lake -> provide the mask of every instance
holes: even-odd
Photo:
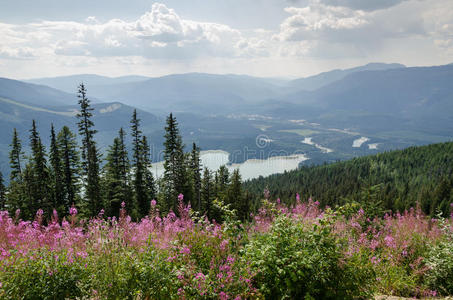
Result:
[[[296,169],[298,167],[299,163],[308,159],[304,154],[297,154],[286,156],[277,156],[266,159],[250,159],[242,163],[236,164],[229,164],[229,153],[222,150],[209,150],[207,151],[201,151],[200,156],[203,168],[207,167],[211,170],[216,171],[221,165],[226,165],[229,170],[239,169],[242,179],[245,180],[252,179],[261,176],[266,176]],[[163,162],[158,162],[152,164],[152,171],[154,176],[159,178],[162,177],[164,171]]]

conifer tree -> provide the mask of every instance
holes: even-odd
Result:
[[[181,193],[185,195],[188,194],[188,190],[191,186],[188,186],[186,171],[184,150],[183,149],[182,139],[179,133],[178,124],[172,113],[171,113],[166,121],[164,149],[164,162],[163,191],[166,204],[168,209],[175,210],[177,206],[178,196]],[[184,201],[189,201],[188,197],[184,197]]]
[[[202,210],[210,220],[212,217],[212,209],[213,187],[213,182],[212,175],[210,171],[206,166],[203,173],[203,178],[201,182],[201,192],[202,206]]]
[[[52,211],[52,204],[50,195],[49,178],[50,178],[47,163],[45,149],[37,130],[35,119],[32,122],[32,128],[30,131],[30,140],[31,156],[29,162],[30,175],[27,183],[30,189],[31,200],[29,213],[33,213],[42,208],[46,214],[50,215]]]
[[[193,190],[193,201],[192,205],[199,213],[202,209],[201,192],[201,168],[200,153],[200,149],[194,142],[192,146],[192,151],[190,157],[190,164],[189,162],[190,169],[191,179]]]
[[[64,182],[62,181],[63,175],[62,161],[60,155],[60,151],[57,142],[55,131],[53,124],[51,124],[51,140],[49,157],[51,169],[50,172],[51,176],[52,194],[52,200],[53,208],[55,208],[60,216],[65,213],[66,209],[63,197],[63,188]]]
[[[120,128],[119,136],[114,139],[113,143],[110,147],[106,159],[107,163],[104,167],[105,173],[104,181],[105,181],[104,187],[106,188],[105,197],[105,206],[109,215],[114,215],[118,216],[123,201],[129,203],[131,198],[130,196],[131,192],[128,182],[129,164],[127,156],[127,153],[124,142],[124,131]]]
[[[153,175],[151,171],[151,158],[150,147],[148,142],[146,136],[142,136],[142,158],[144,171],[143,176],[144,181],[145,201],[140,206],[140,213],[144,216],[149,212],[150,208],[150,204],[151,200],[155,199],[156,195],[156,186]]]
[[[61,180],[63,184],[63,204],[65,208],[63,215],[67,213],[71,204],[78,204],[78,199],[77,198],[79,190],[79,184],[78,184],[80,172],[79,160],[80,162],[79,154],[77,150],[77,144],[76,137],[67,126],[63,126],[57,137],[57,144],[61,154],[62,176]]]
[[[94,135],[97,131],[93,129],[94,125],[92,119],[91,121],[93,108],[91,108],[89,100],[86,95],[86,90],[83,83],[79,85],[78,94],[80,109],[78,115],[77,113],[79,133],[82,138],[81,152],[82,154],[82,168],[84,180],[86,204],[85,208],[88,214],[92,216],[97,215],[102,208],[102,205],[100,192],[99,161],[100,156],[94,139]]]
[[[240,205],[239,205],[242,199],[241,181],[241,177],[239,171],[239,169],[235,169],[232,174],[231,177],[230,183],[227,189],[227,203],[232,205],[234,209],[238,209]]]
[[[133,153],[132,157],[133,179],[134,201],[133,207],[136,209],[136,214],[143,213],[143,207],[145,202],[147,201],[144,188],[144,173],[143,156],[142,133],[140,129],[140,119],[138,118],[136,110],[134,110],[131,121],[131,135],[133,140],[132,143],[132,149]]]
[[[215,182],[215,190],[216,192],[215,197],[224,202],[226,201],[227,193],[228,186],[230,182],[230,175],[228,170],[226,166],[222,165],[218,170],[216,173]]]
[[[9,153],[10,163],[10,170],[11,168],[9,187],[8,185],[7,205],[10,213],[14,213],[16,209],[22,209],[26,206],[25,191],[25,187],[23,181],[23,172],[22,163],[23,155],[21,142],[18,136],[17,131],[14,127],[13,134],[12,142],[10,145],[11,149]]]
[[[12,142],[10,145],[11,149],[9,154],[10,162],[11,173],[10,174],[10,182],[15,181],[21,181],[22,177],[22,171],[21,160],[23,156],[22,148],[20,138],[19,140],[16,128],[14,128],[13,133],[13,137]]]
[[[1,171],[0,172],[0,210],[5,210],[6,206],[6,189],[4,184],[3,175]]]
[[[120,162],[119,160],[120,168],[120,175],[123,187],[127,187],[129,184],[130,164],[128,156],[127,148],[125,142],[125,138],[126,134],[122,127],[120,128],[118,136],[119,138],[119,150]]]

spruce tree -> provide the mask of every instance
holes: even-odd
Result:
[[[178,196],[180,193],[184,194],[188,194],[188,190],[191,186],[188,186],[185,162],[184,148],[181,137],[179,133],[178,124],[176,120],[171,113],[166,121],[164,149],[164,162],[163,191],[166,204],[168,209],[176,210],[178,200]],[[186,202],[189,200],[188,197],[183,197]]]
[[[231,207],[237,211],[237,215],[240,219],[244,219],[244,218],[248,212],[246,212],[242,211],[243,207],[243,197],[241,183],[241,177],[239,171],[239,169],[235,169],[232,174],[231,177],[231,182],[228,187],[227,190],[227,198],[226,202],[231,205]]]
[[[129,164],[127,156],[127,153],[124,142],[124,131],[120,128],[119,136],[114,139],[113,143],[109,148],[106,159],[107,163],[104,167],[105,174],[104,179],[104,186],[106,190],[105,194],[105,205],[108,215],[117,215],[118,217],[122,202],[130,202],[130,198],[131,191],[128,182]]]
[[[201,193],[201,169],[200,152],[200,148],[193,142],[190,158],[190,171],[193,190],[193,196],[194,200],[192,205],[197,211],[201,212],[202,208]]]
[[[63,205],[65,208],[63,215],[67,214],[71,205],[74,204],[78,204],[79,181],[80,175],[80,168],[79,164],[80,160],[78,151],[77,150],[77,144],[76,137],[67,126],[63,126],[57,137],[57,145],[60,150],[62,169],[63,171],[61,180],[63,184]]]
[[[141,145],[142,143],[142,158],[144,171],[143,176],[144,182],[145,200],[140,207],[142,216],[146,215],[150,209],[150,204],[151,200],[155,199],[156,195],[156,186],[153,175],[151,171],[151,158],[150,147],[148,142],[146,136],[143,135]]]
[[[4,184],[3,175],[1,171],[0,172],[0,210],[5,210],[6,206],[6,189]]]
[[[95,140],[94,139],[94,135],[97,131],[93,129],[94,125],[93,121],[91,120],[93,108],[91,108],[89,100],[86,95],[86,90],[83,83],[79,85],[78,94],[80,109],[78,115],[77,113],[79,133],[82,138],[81,152],[82,156],[82,167],[85,191],[86,204],[85,209],[90,216],[96,216],[102,208],[101,196],[100,194],[99,161],[99,155]]]
[[[144,173],[143,156],[142,133],[140,129],[140,120],[137,116],[136,110],[134,110],[131,121],[130,120],[131,125],[132,147],[133,154],[132,157],[133,179],[134,198],[134,202],[133,206],[136,210],[136,214],[142,214],[144,209],[145,203],[147,201],[144,188]]]
[[[119,141],[120,169],[120,173],[122,184],[124,188],[128,187],[129,183],[130,165],[127,149],[125,142],[125,138],[126,134],[122,127],[121,129],[120,127],[119,134]]]
[[[216,173],[215,182],[216,199],[217,198],[224,202],[226,201],[227,193],[228,186],[230,181],[230,175],[228,170],[226,166],[222,165],[218,170]]]
[[[7,203],[8,209],[11,213],[15,213],[16,209],[25,209],[27,199],[25,199],[26,194],[25,192],[26,188],[23,182],[23,172],[22,163],[23,155],[21,142],[18,136],[17,131],[14,127],[13,134],[12,142],[10,145],[11,149],[9,153],[10,163],[10,170],[11,168],[9,187],[8,185]]]
[[[63,177],[63,173],[62,162],[56,136],[55,131],[53,124],[51,124],[51,140],[49,157],[51,169],[50,168],[52,191],[52,200],[53,208],[55,208],[60,216],[65,213],[66,209],[64,201],[64,196],[63,191],[64,181],[62,181]]]
[[[212,211],[212,201],[214,193],[213,188],[213,182],[212,175],[210,171],[206,166],[203,173],[203,178],[201,182],[201,192],[202,210],[206,215],[210,220],[213,216]]]
[[[37,130],[35,119],[32,122],[32,128],[30,131],[30,140],[31,156],[29,162],[29,167],[31,174],[29,174],[27,183],[30,189],[31,202],[29,207],[30,209],[29,213],[33,213],[42,208],[46,214],[50,215],[52,212],[52,204],[50,195],[49,178],[50,180],[49,171],[47,165],[46,155],[44,145],[42,144],[41,139]]]
[[[14,128],[13,133],[13,137],[12,142],[10,145],[11,149],[9,154],[10,162],[11,173],[10,174],[10,182],[17,181],[21,181],[22,177],[22,171],[21,160],[23,156],[22,148],[20,138],[19,140],[16,128]]]

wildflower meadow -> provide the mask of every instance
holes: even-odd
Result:
[[[223,223],[219,224],[195,213],[183,203],[181,194],[177,211],[162,216],[159,211],[159,204],[152,200],[149,215],[134,223],[127,212],[127,205],[122,203],[119,217],[104,217],[102,210],[97,217],[87,220],[79,219],[76,206],[71,208],[69,216],[61,220],[55,211],[51,220],[43,220],[43,210],[38,211],[34,221],[21,221],[19,210],[13,217],[6,212],[0,212],[0,298],[7,299],[237,299],[368,299],[380,294],[410,297],[431,297],[453,294],[453,245],[452,218],[429,218],[416,208],[400,213],[387,213],[381,219],[353,204],[335,208],[320,208],[318,201],[301,202],[299,198],[294,206],[289,207],[278,201],[263,200],[261,207],[250,222],[242,223],[235,216],[235,211],[219,203],[215,203],[223,213]]]

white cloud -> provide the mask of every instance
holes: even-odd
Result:
[[[424,25],[424,20],[421,13],[419,1],[401,1],[400,5],[387,9],[371,11],[366,11],[343,6],[327,5],[323,3],[338,3],[342,1],[327,1],[311,0],[306,7],[291,7],[284,9],[291,15],[281,23],[279,34],[274,35],[274,40],[285,42],[282,46],[289,48],[279,52],[288,55],[292,53],[296,56],[301,54],[323,58],[354,57],[363,57],[383,50],[386,45],[392,43],[397,39],[403,39],[422,35],[426,40],[428,37]]]
[[[281,19],[280,25],[262,26],[267,29],[244,26],[245,21],[241,21],[241,29],[228,25],[216,22],[212,15],[207,16],[210,22],[196,21],[183,16],[164,4],[154,3],[148,12],[127,19],[121,14],[115,19],[103,19],[102,15],[79,18],[85,21],[52,21],[46,20],[23,24],[10,24],[0,23],[0,73],[4,76],[28,77],[39,76],[45,72],[49,76],[76,73],[130,74],[159,75],[175,72],[190,72],[245,73],[262,76],[304,76],[333,68],[354,66],[372,61],[399,62],[409,65],[443,64],[453,61],[453,0],[301,0],[292,2],[292,6],[284,9],[285,1],[280,1],[277,14]],[[193,13],[191,18],[202,18],[202,14]],[[181,9],[182,14],[187,14],[187,10]]]
[[[240,31],[223,24],[199,22],[181,18],[175,11],[159,3],[154,3],[151,10],[134,21],[129,22],[119,19],[113,19],[103,23],[99,22],[95,17],[88,17],[84,23],[64,21],[45,21],[23,25],[12,26],[7,23],[0,27],[0,31],[5,38],[0,44],[4,48],[6,43],[12,48],[44,46],[58,55],[73,56],[141,56],[159,59],[165,58],[172,59],[181,59],[201,56],[224,57],[238,57],[244,54],[250,55],[250,51],[243,52],[236,46],[239,41],[244,39]],[[8,53],[13,51],[8,49]]]

